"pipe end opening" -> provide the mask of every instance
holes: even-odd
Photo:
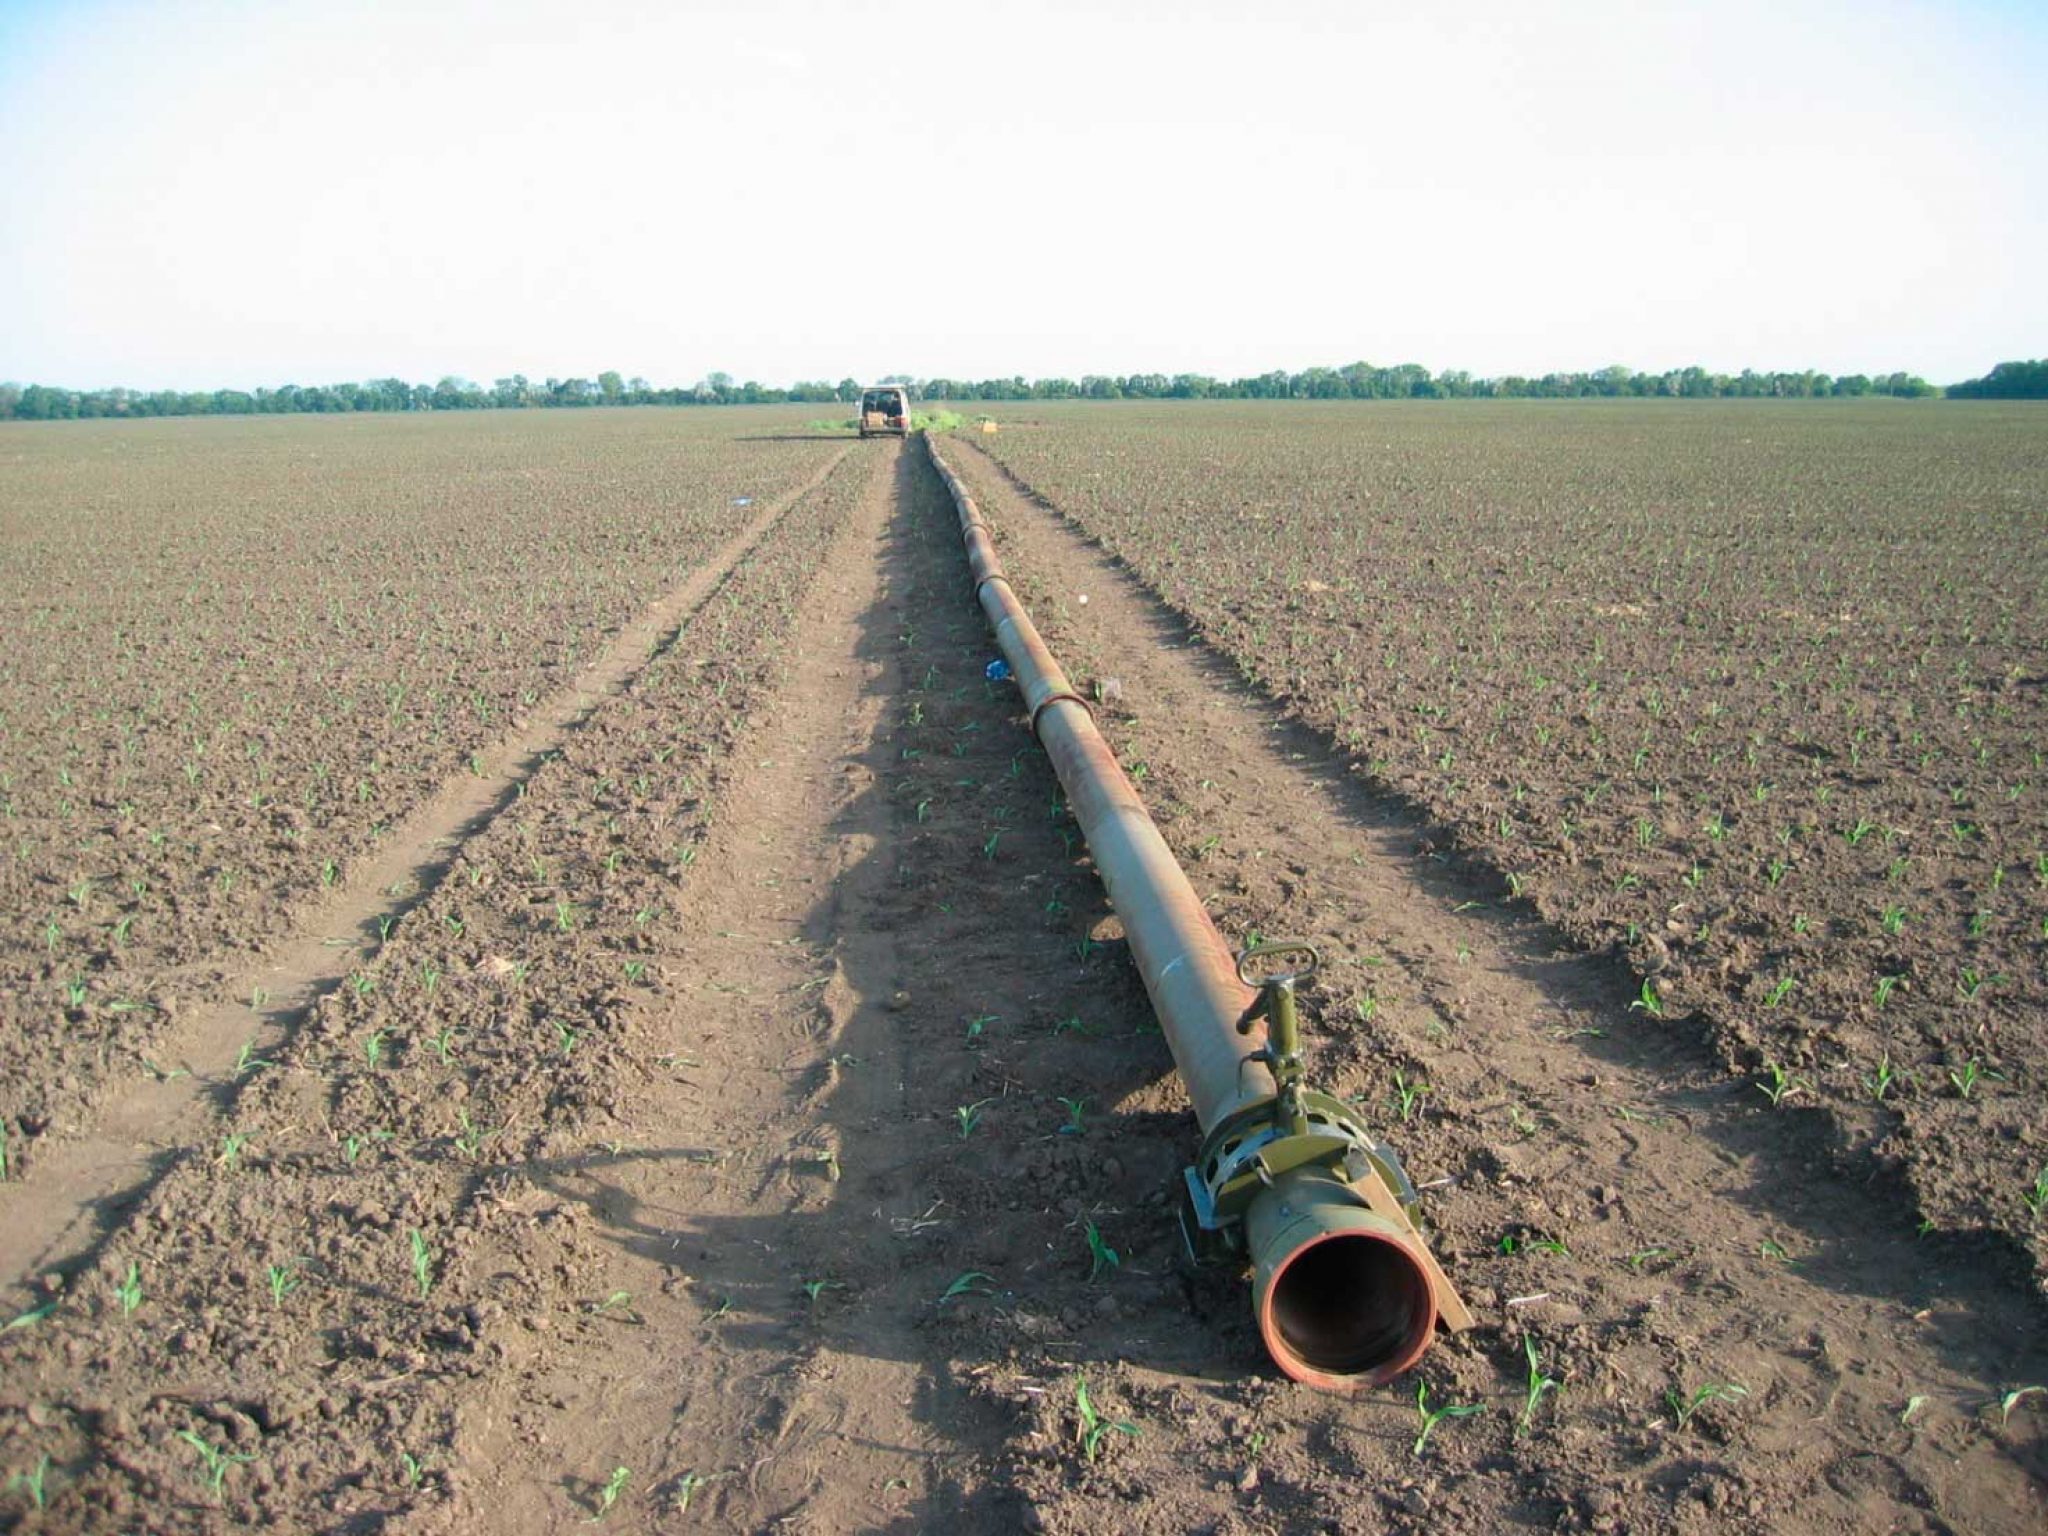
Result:
[[[1377,1386],[1402,1374],[1417,1362],[1430,1345],[1436,1322],[1435,1296],[1422,1265],[1403,1242],[1379,1234],[1357,1231],[1328,1233],[1299,1248],[1280,1265],[1266,1287],[1259,1325],[1272,1357],[1290,1377],[1315,1385],[1343,1389]]]

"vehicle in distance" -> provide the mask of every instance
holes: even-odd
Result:
[[[859,434],[863,439],[873,435],[907,435],[910,423],[908,390],[900,386],[875,386],[864,389],[860,403]]]

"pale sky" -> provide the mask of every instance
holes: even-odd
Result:
[[[2048,3],[1696,3],[1198,3],[604,3],[0,1],[0,378],[71,386],[214,387],[358,379],[633,374],[682,385],[719,370],[743,379],[1202,371],[1222,376],[1361,360],[1497,375],[1606,366],[1912,371],[1948,383],[2048,349]]]

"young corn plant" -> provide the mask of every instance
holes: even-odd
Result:
[[[980,1271],[969,1271],[955,1277],[938,1299],[939,1306],[967,1296],[993,1294],[993,1276]]]
[[[418,1229],[410,1229],[409,1242],[411,1269],[422,1301],[429,1297],[435,1283],[434,1256],[422,1232]]]
[[[1086,1461],[1092,1464],[1096,1459],[1102,1443],[1110,1433],[1120,1433],[1132,1438],[1139,1437],[1139,1427],[1128,1420],[1113,1420],[1103,1417],[1090,1400],[1084,1377],[1078,1372],[1075,1378],[1075,1404],[1078,1422],[1077,1439],[1082,1446]]]
[[[124,1277],[114,1288],[114,1295],[123,1317],[130,1317],[143,1301],[144,1293],[138,1262],[131,1261]]]
[[[217,1503],[223,1502],[222,1491],[225,1478],[234,1466],[251,1462],[255,1459],[253,1455],[231,1452],[190,1430],[179,1430],[176,1436],[193,1448],[201,1458],[209,1491]]]
[[[992,1100],[986,1098],[971,1104],[957,1107],[955,1112],[959,1138],[964,1140],[971,1136],[979,1125],[984,1107]]]
[[[1709,1382],[1688,1395],[1676,1388],[1667,1390],[1666,1403],[1672,1414],[1675,1431],[1684,1432],[1695,1416],[1710,1403],[1717,1401],[1735,1401],[1747,1395],[1747,1389],[1739,1385]]]
[[[1423,1099],[1431,1090],[1428,1082],[1420,1080],[1410,1083],[1400,1071],[1395,1074],[1396,1097],[1395,1104],[1400,1120],[1406,1123],[1411,1118]]]
[[[1999,1400],[1999,1422],[2001,1429],[2008,1424],[2011,1412],[2027,1398],[2038,1395],[2048,1395],[2048,1388],[2041,1385],[2028,1385],[2004,1393]]]
[[[2038,1174],[2031,1188],[2022,1192],[2022,1199],[2037,1224],[2048,1209],[2048,1166],[2044,1166]]]
[[[1764,1094],[1774,1107],[1779,1106],[1788,1098],[1804,1093],[1810,1096],[1813,1091],[1813,1085],[1808,1079],[1789,1073],[1777,1063],[1768,1061],[1763,1065],[1769,1080],[1756,1084],[1759,1091]]]
[[[42,1454],[33,1472],[15,1472],[10,1474],[5,1487],[10,1493],[18,1488],[25,1491],[33,1508],[39,1512],[46,1508],[46,1479],[52,1458],[47,1454]]]
[[[1484,1405],[1467,1405],[1448,1403],[1433,1409],[1428,1405],[1428,1388],[1426,1382],[1418,1381],[1416,1399],[1417,1412],[1420,1423],[1420,1431],[1412,1446],[1412,1454],[1417,1460],[1423,1456],[1426,1446],[1438,1423],[1446,1419],[1457,1419],[1475,1416],[1484,1411]]]
[[[619,1466],[614,1468],[605,1484],[596,1491],[596,1509],[585,1523],[598,1523],[606,1517],[623,1496],[631,1478],[630,1468]]]
[[[1089,1278],[1091,1282],[1099,1278],[1105,1273],[1113,1273],[1120,1267],[1121,1259],[1117,1251],[1108,1245],[1094,1222],[1090,1221],[1086,1224],[1085,1239],[1090,1254],[1091,1264]]]
[[[1562,1380],[1546,1374],[1541,1364],[1534,1336],[1524,1335],[1524,1352],[1527,1364],[1524,1407],[1519,1417],[1515,1433],[1519,1436],[1528,1432],[1544,1395],[1561,1391]]]
[[[1875,1102],[1883,1103],[1901,1076],[1890,1061],[1888,1050],[1881,1053],[1880,1061],[1875,1071],[1861,1079],[1864,1090]]]

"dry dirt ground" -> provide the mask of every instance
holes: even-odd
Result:
[[[947,499],[916,444],[859,444],[761,517],[615,647],[582,698],[535,722],[498,797],[425,815],[405,842],[423,873],[382,936],[340,949],[377,911],[317,912],[265,954],[309,1003],[276,1012],[251,1064],[199,1008],[177,1026],[192,1078],[142,1083],[0,1194],[12,1324],[0,1336],[0,1520],[21,1531],[991,1530],[1218,1532],[1457,1530],[2026,1532],[2048,1523],[2043,1399],[2006,1394],[2048,1379],[2040,1301],[2010,1248],[1918,1237],[1910,1201],[1841,1157],[1822,1122],[1771,1111],[1695,1037],[1630,1011],[1629,978],[1498,901],[1498,879],[1443,857],[1405,806],[1368,793],[1330,741],[1282,715],[1115,565],[968,445],[949,442],[1021,593],[1071,673],[1103,684],[1105,725],[1227,936],[1308,934],[1332,955],[1310,1057],[1319,1084],[1370,1108],[1424,1190],[1439,1252],[1482,1318],[1396,1389],[1343,1400],[1287,1384],[1261,1358],[1240,1278],[1183,1266],[1169,1195],[1195,1128],[1058,791],[990,660]],[[1417,1396],[1458,1407],[1418,1450]],[[1082,1440],[1077,1386],[1112,1429]],[[1530,1361],[1559,1388],[1529,1402]]]

